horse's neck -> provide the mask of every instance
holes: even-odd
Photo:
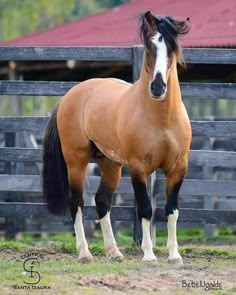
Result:
[[[176,65],[172,67],[169,78],[167,84],[167,92],[166,96],[164,100],[160,101],[154,99],[150,96],[149,87],[149,77],[144,65],[142,67],[140,78],[138,82],[139,94],[140,103],[143,104],[148,112],[153,114],[154,117],[158,118],[158,121],[162,119],[166,122],[173,121],[173,117],[176,113],[182,103],[182,101]]]

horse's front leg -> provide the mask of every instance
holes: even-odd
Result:
[[[142,261],[150,261],[155,260],[157,259],[154,253],[153,252],[153,248],[150,231],[150,222],[152,215],[152,209],[151,205],[150,200],[147,193],[146,182],[143,178],[136,173],[131,173],[132,181],[132,183],[134,190],[137,204],[138,214],[140,220],[142,225],[142,243],[141,247],[144,254]]]
[[[167,223],[168,235],[167,246],[169,253],[168,262],[176,264],[183,264],[182,258],[178,251],[177,232],[177,222],[179,214],[178,200],[178,196],[187,168],[188,164],[186,159],[176,166],[174,170],[166,174],[167,181],[166,184],[166,190],[167,200],[165,208],[167,218],[168,222]]]
[[[99,218],[104,241],[104,245],[106,256],[110,259],[121,261],[123,260],[123,255],[119,250],[114,236],[111,224],[110,215],[113,194],[117,187],[119,183],[121,175],[121,170],[122,166],[119,164],[113,162],[104,156],[102,159],[96,159],[99,166],[101,170],[101,182],[95,197],[97,211]]]

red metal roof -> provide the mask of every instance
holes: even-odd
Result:
[[[179,17],[190,17],[192,24],[190,33],[183,38],[182,45],[186,47],[236,47],[236,0],[139,0],[135,0],[120,6],[106,10],[100,13],[81,18],[74,21],[45,30],[36,32],[1,44],[1,45],[24,46],[34,46],[41,45],[56,46],[61,45],[106,46],[129,46],[140,43],[137,32],[137,15],[147,10],[151,10],[154,14],[165,15],[169,15]]]

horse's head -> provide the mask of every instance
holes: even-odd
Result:
[[[190,27],[189,19],[182,21],[176,20],[170,17],[153,16],[149,11],[140,16],[140,35],[144,44],[145,56],[145,68],[149,76],[149,91],[152,98],[160,100],[165,98],[167,91],[167,84],[170,72],[173,66],[176,66],[176,62],[183,64],[182,52],[178,40],[178,35],[183,35],[188,33]]]

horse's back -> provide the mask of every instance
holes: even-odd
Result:
[[[117,138],[115,133],[116,120],[119,113],[118,107],[120,98],[125,91],[132,85],[122,80],[110,78],[104,79],[97,78],[84,81],[70,89],[62,99],[58,108],[57,121],[58,128],[63,148],[69,150],[75,149],[76,150],[81,148],[85,149],[89,146],[91,141],[99,143],[107,142],[109,146],[117,145]]]

